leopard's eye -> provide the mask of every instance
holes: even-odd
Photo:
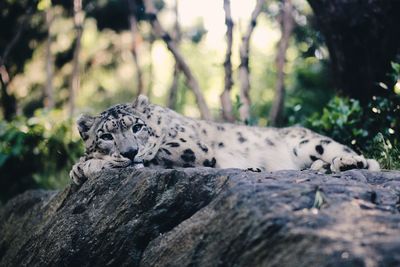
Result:
[[[113,140],[113,136],[111,134],[107,133],[103,134],[100,136],[101,139],[109,141],[109,140]]]
[[[132,132],[135,133],[139,132],[142,128],[143,126],[143,124],[137,124],[132,127]]]

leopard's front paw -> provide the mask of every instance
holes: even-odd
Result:
[[[244,171],[255,172],[261,172],[264,171],[260,168],[248,168]]]
[[[132,164],[132,162],[130,159],[123,157],[119,155],[114,155],[110,156],[106,156],[102,158],[102,159],[104,163],[101,169],[112,168],[123,168],[128,166]]]
[[[339,172],[348,170],[353,169],[368,169],[368,165],[367,161],[363,156],[353,155],[348,155],[350,156],[336,157],[334,158],[330,167],[332,172]]]
[[[373,171],[380,171],[380,166],[378,162],[374,159],[367,159],[368,169],[368,170]]]
[[[87,179],[87,178],[84,173],[82,164],[80,163],[78,163],[74,165],[73,166],[69,174],[69,175],[72,180],[76,185],[80,185],[84,183]]]
[[[332,165],[320,159],[317,159],[319,160],[314,161],[310,167],[311,170],[316,171],[320,173],[327,174],[331,173],[331,169],[330,166]]]

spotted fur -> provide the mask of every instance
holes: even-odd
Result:
[[[374,160],[358,155],[351,149],[329,138],[300,127],[276,128],[248,127],[248,126],[197,120],[183,116],[169,109],[149,103],[145,96],[140,96],[131,104],[122,104],[111,107],[97,116],[82,116],[78,121],[78,129],[86,147],[86,154],[73,168],[71,172],[72,179],[78,184],[97,171],[106,168],[117,168],[132,165],[137,167],[146,166],[167,168],[182,167],[194,167],[239,168],[252,170],[273,171],[287,169],[301,170],[308,168],[325,172],[329,171],[336,172],[352,168],[363,168],[373,170],[379,170],[379,164]]]

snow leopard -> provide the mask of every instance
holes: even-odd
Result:
[[[85,153],[70,171],[70,176],[75,184],[81,184],[88,178],[107,168],[122,168],[130,166],[137,168],[147,167],[158,168],[200,167],[223,168],[238,168],[246,170],[266,171],[271,172],[281,170],[300,170],[309,169],[325,173],[342,171],[352,169],[366,169],[377,172],[380,168],[378,162],[373,159],[367,159],[350,148],[333,140],[329,137],[321,135],[306,128],[294,126],[282,128],[249,126],[237,124],[222,123],[191,118],[182,115],[170,109],[149,102],[147,96],[139,95],[132,103],[115,105],[95,116],[83,115],[77,121],[78,130],[85,145]]]

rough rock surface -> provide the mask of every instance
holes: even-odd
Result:
[[[224,170],[198,168],[174,170],[128,169],[104,172],[97,178],[90,179],[79,188],[70,185],[63,192],[29,191],[9,201],[0,211],[0,266],[330,266],[400,266],[400,172],[388,172],[348,171],[338,175],[322,175],[311,172],[285,171],[273,173],[257,173],[232,169]]]

